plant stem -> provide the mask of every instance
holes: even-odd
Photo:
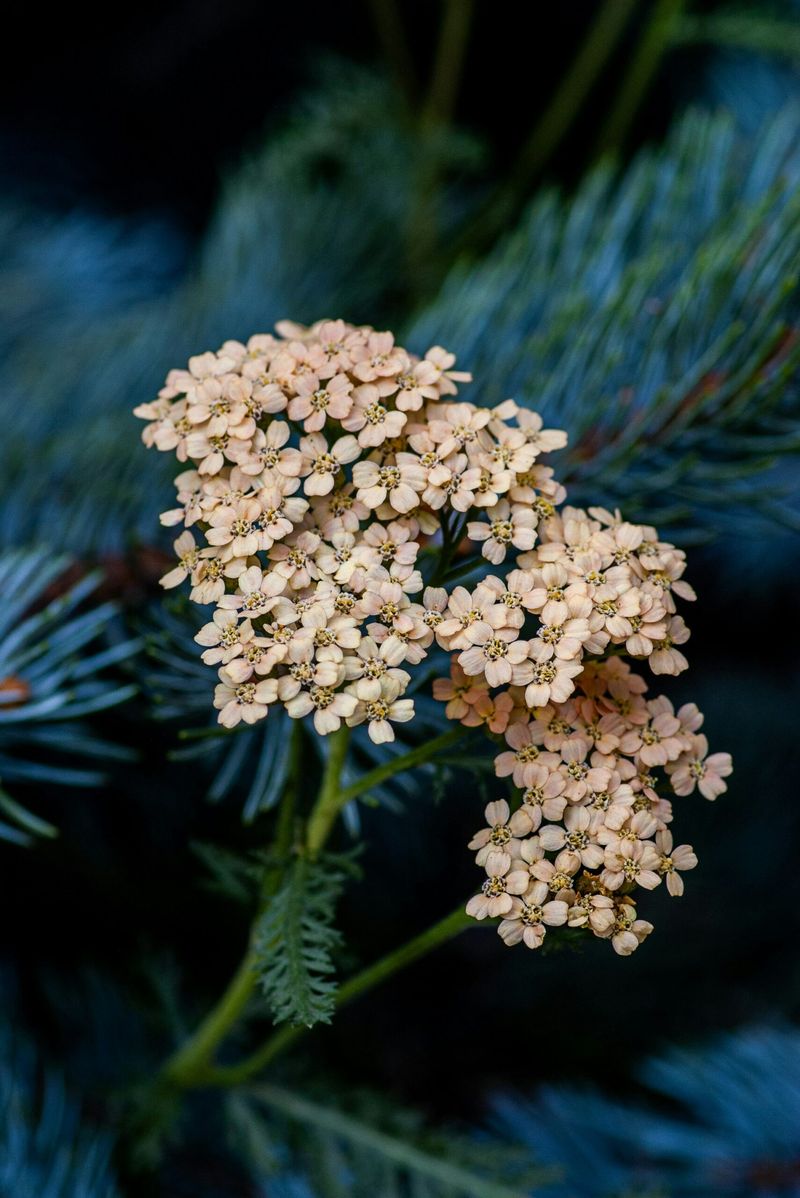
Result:
[[[353,799],[381,784],[396,774],[412,768],[429,760],[441,751],[451,747],[466,734],[466,729],[461,725],[429,741],[424,743],[404,754],[388,761],[364,775],[338,795],[338,808],[340,809]]]
[[[406,35],[400,8],[395,0],[367,0],[377,35],[388,66],[401,92],[410,106],[414,104],[419,90],[412,56]]]
[[[256,977],[253,967],[252,939],[257,917],[250,932],[250,944],[235,974],[218,1002],[189,1038],[167,1062],[162,1071],[162,1079],[174,1086],[181,1087],[191,1083],[194,1076],[206,1067],[216,1048],[244,1010],[255,988]],[[301,748],[302,728],[298,722],[293,728],[290,755],[288,784],[280,808],[274,843],[274,850],[277,856],[288,854],[292,841],[298,764]],[[259,913],[280,885],[281,871],[277,866],[265,872],[260,896]]]
[[[458,236],[457,251],[488,247],[511,223],[531,181],[539,175],[563,140],[591,89],[599,78],[621,37],[638,0],[605,0],[590,28],[572,64],[520,150],[515,162],[495,194],[469,222],[467,227]]]
[[[473,11],[473,0],[445,0],[442,20],[433,71],[422,115],[423,124],[447,126],[452,120],[464,63]]]
[[[475,923],[465,912],[463,904],[419,935],[364,969],[339,988],[336,1004],[338,1009],[448,941]],[[194,1085],[230,1087],[241,1084],[257,1074],[307,1032],[309,1028],[285,1026],[277,1031],[255,1052],[236,1065],[208,1069],[196,1077]]]
[[[656,0],[649,22],[630,63],[615,101],[602,128],[597,145],[597,155],[619,148],[624,142],[642,99],[651,83],[663,54],[671,42],[675,24],[687,0]]]
[[[636,5],[638,0],[606,0],[592,24],[573,62],[532,131],[517,160],[510,178],[510,186],[516,188],[540,172],[562,140],[618,42]]]
[[[193,1085],[196,1078],[201,1075],[217,1046],[240,1016],[251,996],[255,985],[255,977],[251,953],[247,952],[237,971],[219,1001],[190,1037],[167,1062],[162,1071],[162,1079],[174,1086],[184,1088]]]
[[[441,585],[447,576],[450,565],[463,538],[467,520],[457,513],[453,512],[449,521],[445,515],[441,522],[442,534],[442,545],[434,573],[431,579],[431,585]]]
[[[344,723],[338,731],[329,736],[330,747],[319,794],[308,821],[306,837],[306,848],[309,857],[313,859],[318,855],[329,835],[338,814],[347,800],[343,799],[340,790],[340,780],[349,745],[350,730]]]
[[[175,1088],[187,1088],[199,1085],[237,1083],[209,1081],[246,1067],[249,1061],[265,1055],[266,1063],[296,1039],[306,1029],[290,1027],[280,1028],[260,1051],[239,1066],[218,1069],[209,1064],[217,1047],[245,1009],[255,987],[252,941],[257,918],[251,931],[251,946],[221,998],[195,1031],[167,1062],[161,1074],[161,1081]],[[340,780],[349,745],[350,730],[344,726],[330,737],[330,748],[318,796],[308,821],[305,850],[312,859],[321,851],[342,808],[354,798],[398,773],[422,763],[454,744],[466,733],[460,726],[378,767],[344,790],[340,790]],[[460,908],[440,923],[344,984],[339,990],[337,1001],[340,1006],[469,924]],[[288,853],[291,842],[300,732],[298,724],[293,733],[292,771],[280,814],[275,846],[278,853]],[[260,910],[280,883],[280,870],[266,874]]]
[[[474,0],[443,0],[443,10],[430,82],[419,115],[414,160],[415,166],[407,232],[408,246],[408,288],[411,299],[416,303],[438,283],[442,270],[441,231],[441,176],[446,144],[444,136],[452,120],[469,40]]]

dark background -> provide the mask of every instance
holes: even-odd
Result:
[[[8,56],[0,83],[6,115],[2,129],[3,166],[9,189],[41,205],[63,211],[79,204],[113,215],[161,215],[192,239],[206,228],[224,172],[286,116],[294,99],[315,81],[320,63],[334,55],[388,72],[366,0],[332,6],[313,0],[299,8],[247,0],[205,0],[197,4],[155,3],[107,8],[100,22],[90,6],[52,7],[44,20],[40,8],[18,5],[14,14],[20,44],[32,51]],[[492,170],[501,175],[538,112],[551,95],[599,7],[590,1],[531,7],[525,33],[518,35],[518,12],[514,3],[485,4],[478,1],[457,104],[457,121],[487,140]],[[687,47],[663,71],[638,117],[629,148],[660,135],[703,71],[711,52]],[[548,172],[566,182],[579,178],[590,157],[604,103],[624,67],[638,27],[635,21],[617,50],[608,73]],[[430,0],[405,0],[401,7],[409,30],[417,95],[431,68],[440,11]]]

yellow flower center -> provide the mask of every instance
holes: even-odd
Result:
[[[490,660],[495,660],[506,657],[508,653],[508,643],[498,637],[493,637],[486,642],[483,648],[484,656]]]
[[[492,537],[500,543],[507,544],[512,540],[514,530],[512,522],[508,520],[496,520],[491,523],[490,527]]]
[[[366,422],[374,426],[384,422],[388,413],[386,408],[382,405],[378,403],[373,403],[364,409],[364,415]]]

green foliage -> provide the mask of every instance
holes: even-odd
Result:
[[[287,318],[311,321],[328,312],[379,323],[397,322],[421,273],[408,257],[419,214],[420,179],[433,171],[445,184],[445,200],[436,210],[435,223],[445,243],[469,202],[469,192],[456,184],[478,161],[475,141],[452,130],[435,131],[421,141],[402,103],[384,78],[350,63],[333,62],[316,70],[318,85],[226,181],[204,243],[184,277],[164,284],[161,247],[155,236],[148,255],[145,236],[130,239],[130,261],[125,258],[123,229],[77,221],[57,238],[48,223],[34,233],[20,213],[0,211],[0,292],[14,296],[53,291],[52,309],[30,305],[11,330],[0,329],[0,393],[16,418],[0,446],[0,463],[9,498],[0,517],[0,540],[36,539],[57,525],[59,543],[83,554],[90,547],[117,553],[135,538],[150,541],[175,469],[167,455],[147,454],[135,445],[140,429],[129,411],[156,393],[169,369],[204,347]],[[21,234],[35,242],[27,256],[17,249]],[[86,264],[98,261],[95,278],[85,280]],[[37,446],[37,469],[29,469],[30,445]],[[44,288],[44,260],[55,280]],[[73,279],[73,292],[67,301],[64,274]],[[84,256],[75,252],[83,238]]]
[[[341,855],[325,854],[313,862],[298,855],[287,867],[279,887],[257,924],[255,937],[256,967],[263,992],[276,1023],[312,1026],[319,1022],[330,1023],[335,1006],[336,984],[331,976],[334,972],[333,954],[342,942],[341,934],[334,926],[336,904],[353,869],[352,858]]]
[[[712,535],[732,520],[738,528],[755,514],[794,520],[770,468],[784,456],[798,452],[798,321],[797,272],[800,261],[800,147],[794,108],[768,121],[755,141],[740,138],[730,118],[688,113],[662,148],[642,153],[621,176],[607,164],[590,175],[571,200],[549,192],[534,201],[520,225],[482,263],[464,262],[455,268],[436,301],[415,320],[405,339],[415,346],[437,340],[453,349],[475,374],[478,384],[465,397],[492,404],[512,395],[569,432],[570,444],[553,465],[578,503],[601,490],[607,505],[623,505],[627,516]]]
[[[196,841],[189,846],[205,868],[206,874],[203,885],[233,901],[245,904],[251,902],[257,891],[259,880],[263,877],[264,863],[256,860],[252,857],[244,858],[238,853],[216,844]]]
[[[672,35],[673,44],[711,44],[727,49],[744,50],[786,59],[795,64],[800,63],[800,27],[797,20],[767,5],[759,9],[740,7],[702,13],[686,13],[675,25]]]
[[[609,503],[625,503],[626,513],[709,533],[758,513],[792,519],[769,470],[796,448],[798,340],[795,283],[800,252],[800,159],[795,108],[771,118],[753,139],[740,134],[730,118],[689,113],[662,146],[641,153],[622,174],[607,164],[590,175],[572,198],[543,193],[514,230],[482,260],[450,258],[453,235],[473,209],[472,185],[464,175],[475,154],[454,134],[416,137],[401,104],[384,82],[351,67],[322,72],[322,84],[226,184],[204,246],[187,277],[167,291],[154,269],[154,293],[92,308],[92,320],[37,323],[32,312],[9,344],[2,388],[19,415],[0,452],[10,496],[0,536],[32,536],[57,522],[60,543],[118,549],[132,536],[152,537],[159,495],[168,494],[171,463],[135,449],[128,409],[155,392],[166,370],[202,347],[270,325],[282,316],[311,320],[325,313],[403,325],[404,341],[419,351],[436,342],[451,346],[479,381],[474,398],[488,403],[513,395],[570,430],[562,473],[579,501],[601,480]],[[414,314],[405,276],[419,273],[417,233],[423,226],[439,243],[426,257],[447,275],[438,297]],[[430,158],[441,183],[433,228],[421,216],[419,179]],[[42,447],[37,471],[23,469],[28,443]],[[0,237],[12,242],[19,228],[0,221]]]
[[[0,775],[5,783],[93,786],[103,781],[103,774],[94,766],[98,760],[130,757],[130,753],[89,733],[83,719],[130,698],[136,687],[117,683],[107,671],[136,651],[137,641],[111,635],[118,608],[111,602],[89,607],[86,602],[101,582],[101,574],[94,571],[72,582],[69,577],[71,559],[43,548],[10,550],[0,554],[0,592],[4,596],[0,620]],[[55,836],[54,827],[30,812],[15,798],[0,789],[0,809],[10,822],[0,822],[0,837],[27,844],[33,836]],[[92,759],[91,769],[79,768],[68,762],[76,756]]]
[[[148,663],[142,677],[142,685],[156,719],[175,722],[181,745],[170,754],[174,760],[205,764],[213,770],[208,786],[208,799],[213,802],[222,800],[235,791],[242,793],[244,822],[250,823],[260,814],[274,807],[283,793],[287,777],[289,746],[289,718],[281,707],[272,710],[269,720],[255,728],[223,729],[217,723],[211,708],[211,700],[216,679],[214,670],[200,660],[194,636],[199,623],[197,613],[186,600],[178,599],[170,603],[155,605],[142,622]]]
[[[109,1165],[112,1142],[108,1133],[99,1131],[83,1121],[79,1105],[66,1088],[60,1075],[52,1068],[42,1069],[31,1047],[20,1038],[4,1033],[0,1041],[0,1192],[6,1198],[117,1198],[119,1193]]]
[[[237,1141],[250,1155],[256,1172],[278,1172],[276,1178],[265,1179],[263,1194],[297,1194],[299,1198],[449,1198],[520,1198],[547,1174],[531,1165],[529,1154],[486,1134],[463,1134],[451,1129],[430,1132],[420,1115],[391,1105],[385,1097],[374,1094],[350,1096],[346,1108],[309,1098],[275,1085],[258,1085],[239,1093],[228,1105],[228,1122]]]

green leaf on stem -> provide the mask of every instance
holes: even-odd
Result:
[[[257,924],[254,937],[255,969],[275,1022],[311,1026],[319,1022],[330,1023],[334,1010],[337,985],[333,977],[334,969],[333,953],[341,943],[341,934],[333,925],[337,902],[353,869],[352,858],[327,854],[314,861],[299,856],[289,865],[280,885]]]

